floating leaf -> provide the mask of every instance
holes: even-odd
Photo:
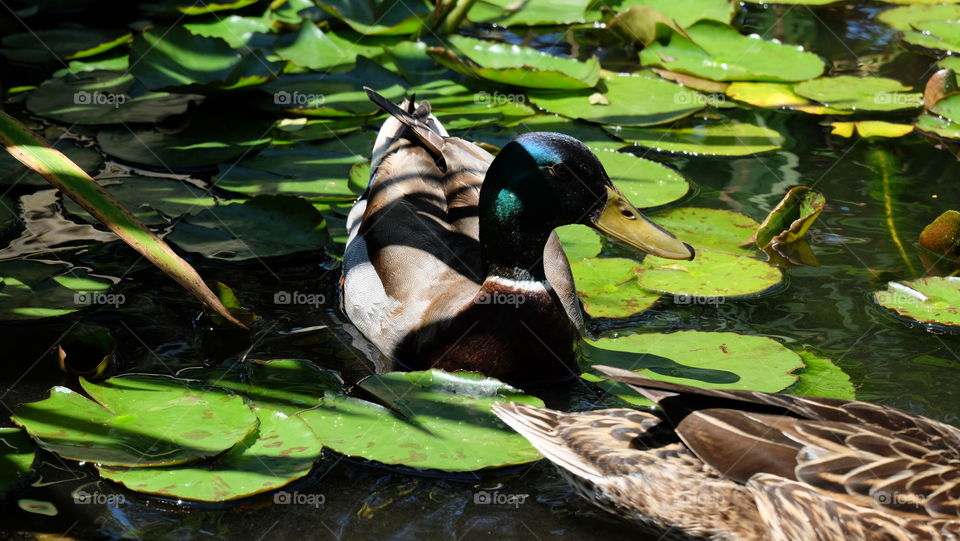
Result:
[[[362,34],[373,35],[409,35],[419,30],[429,16],[430,8],[426,2],[419,0],[376,0],[359,2],[351,0],[322,0],[317,2],[318,6],[346,23],[354,30]]]
[[[437,370],[419,372],[393,372],[369,377],[360,384],[363,389],[388,405],[390,409],[363,400],[328,394],[319,408],[298,413],[327,447],[341,453],[389,464],[446,471],[469,471],[530,462],[541,457],[524,438],[510,430],[491,413],[490,407],[494,402],[513,401],[542,406],[542,401],[498,381],[478,374],[461,372],[451,374]]]
[[[357,49],[345,46],[334,37],[324,32],[309,20],[304,20],[301,24],[300,30],[295,34],[288,34],[294,38],[286,43],[279,43],[275,50],[276,54],[282,58],[290,61],[299,66],[313,70],[324,70],[336,66],[355,63],[358,53]]]
[[[805,396],[812,396],[850,400],[855,399],[855,391],[849,376],[829,360],[818,356],[806,351],[797,352],[803,360],[806,367],[798,373],[798,381],[783,391],[787,393]]]
[[[590,342],[583,342],[579,349],[590,365],[599,364],[635,371],[647,377],[705,388],[720,388],[777,392],[795,383],[798,377],[790,372],[804,366],[800,356],[770,338],[725,332],[682,331],[668,334],[650,333],[630,335],[618,338],[605,338]],[[591,381],[603,381],[599,386],[618,398],[639,405],[649,405],[648,401],[624,384],[602,380],[589,372],[582,377]]]
[[[955,72],[951,69],[945,68],[938,71],[932,75],[925,85],[923,97],[923,104],[926,109],[931,110],[937,103],[950,96],[960,93]]]
[[[283,147],[265,149],[252,158],[247,158],[235,164],[220,164],[220,172],[211,179],[218,188],[249,195],[268,194],[281,194],[316,197],[321,196],[353,201],[362,190],[365,184],[352,189],[348,181],[351,169],[355,164],[367,162],[366,158],[356,155],[320,150],[308,147]]]
[[[204,190],[176,180],[150,177],[119,177],[100,182],[108,192],[133,213],[134,217],[147,225],[158,225],[167,223],[169,218],[177,218],[185,214],[198,212],[204,208],[212,207],[217,201]],[[81,217],[91,223],[97,223],[96,219],[72,200],[68,199],[63,202],[65,210],[73,215]]]
[[[922,94],[908,92],[911,88],[893,79],[877,77],[838,76],[821,78],[797,84],[794,88],[794,92],[801,96],[815,100],[832,108],[843,110],[889,111],[919,107],[922,103]]]
[[[180,26],[147,28],[134,39],[130,49],[131,73],[149,89],[210,84],[230,85],[238,81],[245,56],[222,39],[195,35]]]
[[[717,21],[703,20],[685,29],[689,38],[674,32],[667,43],[654,43],[640,52],[641,63],[645,66],[656,66],[679,72],[719,81],[751,80],[760,81],[801,81],[819,76],[824,70],[823,62],[815,55],[792,46],[741,35],[736,29]]]
[[[939,254],[954,258],[960,257],[960,212],[953,210],[947,210],[921,231],[919,239],[920,244],[925,248]]]
[[[797,186],[790,189],[784,197],[768,215],[758,228],[755,235],[750,240],[762,248],[771,245],[787,244],[796,242],[803,238],[810,227],[825,207],[826,200],[822,193],[806,186]]]
[[[439,47],[430,48],[428,52],[434,59],[451,69],[470,77],[477,77],[499,83],[523,87],[547,89],[575,89],[591,87],[597,83],[601,66],[595,56],[585,62],[550,55],[529,47],[488,41],[453,34],[447,40],[457,51]],[[465,60],[458,57],[457,52],[466,56]]]
[[[308,202],[300,198],[280,195],[261,195],[240,203],[233,203],[206,209],[177,223],[174,229],[167,237],[168,241],[187,251],[201,254],[205,257],[230,261],[243,261],[256,258],[270,257],[330,248],[330,239],[323,216]]]
[[[64,59],[82,58],[99,54],[119,46],[130,39],[130,34],[120,30],[105,30],[89,28],[62,28],[47,30],[31,30],[27,32],[7,34],[0,42],[0,53],[13,62],[34,63],[51,62]]]
[[[301,418],[267,408],[256,408],[255,412],[259,423],[257,432],[215,461],[168,467],[142,467],[123,469],[97,466],[100,475],[135,491],[194,501],[221,502],[245,497],[279,488],[308,474],[319,457],[323,446]]]
[[[32,442],[27,433],[18,428],[8,427],[0,427],[0,461],[3,465],[0,469],[0,496],[11,488],[30,471],[35,457],[35,452]]]
[[[874,300],[882,306],[904,317],[926,324],[956,327],[960,327],[960,277],[927,277],[909,281],[889,282],[886,290],[874,292]]]
[[[922,4],[905,6],[883,11],[878,16],[879,20],[902,32],[902,39],[907,42],[923,48],[960,53],[960,27],[953,23],[960,18],[960,6],[955,3],[937,3],[941,5],[926,5]]]
[[[71,268],[67,265],[28,260],[7,260],[0,263],[0,320],[27,320],[64,315],[77,311],[89,305],[95,297],[104,296],[112,284],[109,280],[88,275],[85,269]]]
[[[799,96],[793,91],[793,84],[785,83],[755,82],[733,82],[726,89],[726,95],[732,98],[759,107],[772,108],[781,108],[800,111],[810,114],[850,114],[850,112],[826,107],[813,103],[809,100]]]
[[[701,20],[708,19],[724,23],[729,23],[734,15],[734,7],[731,3],[724,0],[627,0],[619,4],[618,9],[627,11],[633,7],[642,6],[651,8],[662,14],[682,27],[686,28]]]
[[[53,387],[49,398],[42,401],[22,404],[16,408],[12,420],[27,430],[40,446],[65,458],[117,466],[143,466],[176,464],[216,455],[232,447],[256,430],[257,418],[240,397],[206,392],[202,388],[171,377],[152,375],[128,375],[109,379],[98,384],[81,379],[81,386],[94,400],[89,399],[64,387]]]
[[[478,0],[470,9],[468,16],[469,20],[476,23],[494,24],[505,27],[519,25],[525,26],[581,23],[586,21],[585,10],[591,0],[525,0],[521,3],[514,0]]]
[[[212,38],[218,38],[225,41],[233,48],[240,48],[251,45],[251,41],[258,34],[265,34],[271,32],[271,24],[266,18],[246,17],[235,15],[231,15],[205,22],[192,22],[183,24],[183,27],[195,35]]]
[[[607,27],[614,31],[628,41],[647,46],[659,40],[665,40],[674,32],[685,34],[680,26],[669,17],[658,10],[645,5],[634,5],[619,13],[607,23]]]
[[[136,87],[136,81],[132,74],[112,71],[95,70],[74,75],[70,74],[48,80],[30,94],[27,99],[27,107],[36,114],[66,123],[86,125],[94,124],[147,123],[159,122],[171,116],[184,113],[192,105],[200,102],[205,98],[195,94],[170,94],[163,92],[144,91]]]
[[[919,116],[915,125],[916,129],[921,131],[938,135],[945,138],[954,139],[960,139],[960,124],[951,120],[924,113]]]
[[[326,392],[340,390],[343,382],[334,372],[320,368],[310,361],[294,359],[277,359],[265,361],[254,361],[238,363],[226,368],[189,368],[179,371],[178,377],[201,381],[210,386],[222,388],[247,397],[259,408],[268,408],[292,415],[318,405]]]
[[[714,251],[727,252],[738,255],[752,255],[754,251],[740,247],[748,242],[760,224],[748,216],[731,211],[717,209],[682,207],[651,215],[652,220],[665,229],[672,232],[696,249],[708,249]]]
[[[713,156],[742,156],[780,149],[785,139],[776,130],[751,124],[731,121],[722,122],[706,121],[692,126],[672,128],[639,128],[627,126],[620,126],[607,128],[615,135],[634,144],[666,152]]]
[[[599,236],[593,228],[584,225],[578,224],[570,224],[555,229],[568,259],[571,263],[576,260],[593,257],[599,254],[602,248],[602,244]]]
[[[209,111],[205,114],[195,114],[187,124],[178,130],[155,126],[137,127],[127,126],[100,130],[97,135],[97,143],[106,154],[126,161],[170,171],[176,171],[228,161],[252,152],[269,143],[272,124],[236,115],[222,117]]]
[[[914,128],[914,125],[894,123],[882,121],[857,121],[855,122],[830,122],[832,129],[831,134],[849,138],[855,130],[862,137],[886,137],[890,138],[901,137],[912,132]]]
[[[671,169],[659,163],[629,154],[609,151],[598,151],[596,154],[610,178],[635,206],[640,208],[666,205],[682,198],[689,192],[690,186],[684,178]]]
[[[620,258],[601,258],[591,257],[570,262],[573,273],[578,295],[587,313],[593,317],[606,317],[613,318],[628,317],[651,307],[662,295],[645,291],[637,287],[636,274],[639,269],[640,264],[633,260]]]
[[[652,256],[645,257],[638,275],[638,283],[641,288],[660,293],[672,294],[676,304],[690,304],[698,302],[715,303],[711,299],[726,299],[745,296],[752,296],[768,291],[781,283],[782,273],[776,268],[763,261],[749,257],[708,250],[698,250],[694,259],[690,261],[675,261]]]
[[[540,91],[529,91],[528,95],[535,105],[547,111],[572,118],[578,118],[604,124],[618,124],[643,126],[659,124],[685,117],[705,107],[707,99],[699,93],[650,75],[613,75],[603,78],[597,88],[609,104],[600,104],[590,98],[598,91],[591,89],[572,92]],[[643,95],[643,99],[636,98]]]

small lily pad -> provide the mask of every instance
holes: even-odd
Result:
[[[177,171],[229,161],[250,153],[269,143],[272,122],[256,121],[241,115],[235,115],[224,117],[208,112],[193,115],[190,121],[177,130],[155,126],[136,127],[128,126],[99,130],[96,141],[105,153],[119,159],[164,170]]]
[[[916,129],[942,137],[950,139],[960,139],[960,123],[945,118],[925,113],[919,116],[915,125]]]
[[[505,27],[512,26],[525,26],[582,23],[586,21],[585,10],[591,0],[525,0],[521,3],[514,0],[478,0],[470,9],[468,16],[469,20],[476,23],[494,24]]]
[[[394,372],[371,376],[359,385],[389,407],[342,395],[328,394],[320,407],[299,414],[327,447],[344,454],[388,464],[446,471],[470,471],[531,462],[542,457],[528,442],[497,419],[489,409],[494,402],[513,401],[542,406],[543,402],[496,380],[473,373],[448,373],[436,370],[418,372]]]
[[[0,321],[28,320],[65,315],[81,309],[91,304],[94,299],[104,298],[112,283],[105,279],[88,275],[87,270],[80,268],[71,268],[67,265],[30,260],[9,260],[0,262]]]
[[[343,21],[354,30],[362,34],[373,35],[408,35],[417,31],[424,25],[430,14],[430,8],[426,1],[418,0],[376,0],[359,2],[351,0],[323,0],[317,2],[318,6],[335,17]]]
[[[606,365],[633,371],[650,378],[706,388],[720,388],[777,392],[794,384],[799,379],[792,371],[805,366],[800,356],[770,338],[725,332],[682,331],[668,334],[654,333],[635,334],[617,338],[603,338],[595,341],[582,343],[579,350],[588,363]],[[602,380],[591,372],[582,376],[590,381],[601,382],[600,386],[618,398],[639,405],[649,405],[648,401],[624,384]]]
[[[603,124],[617,124],[641,126],[660,124],[685,117],[705,107],[706,99],[702,94],[649,74],[631,75],[611,75],[602,79],[597,89],[561,92],[555,91],[529,91],[528,95],[535,105],[547,111],[572,118],[577,118]],[[590,98],[598,92],[605,99],[601,102]],[[643,95],[643,99],[636,98]]]
[[[660,293],[673,294],[676,303],[685,304],[710,299],[729,299],[737,297],[752,296],[765,292],[780,284],[782,277],[781,271],[765,262],[754,258],[707,250],[698,250],[695,259],[688,261],[678,261],[649,256],[644,259],[641,269],[638,273],[638,283],[641,288]]]
[[[628,9],[638,5],[651,8],[662,14],[680,26],[686,28],[701,20],[707,19],[729,24],[735,12],[733,4],[724,0],[628,0],[619,4],[619,10]]]
[[[657,293],[651,293],[637,287],[636,276],[641,264],[633,260],[620,258],[602,258],[590,257],[570,262],[574,276],[577,291],[584,308],[590,316],[614,318],[628,317],[650,308],[662,296]]]
[[[742,156],[780,149],[784,142],[784,137],[778,132],[770,128],[744,123],[729,121],[723,122],[708,121],[684,127],[664,128],[640,128],[628,126],[607,127],[612,134],[637,145],[652,148],[660,151],[695,155],[718,156]]]
[[[176,464],[212,456],[231,448],[256,430],[257,418],[240,397],[207,392],[202,388],[171,377],[151,375],[128,375],[109,379],[101,383],[94,383],[81,379],[81,386],[94,400],[88,399],[66,387],[54,387],[46,400],[18,405],[12,419],[27,430],[40,446],[65,458],[108,465],[133,467]]]
[[[827,107],[813,103],[809,100],[797,95],[793,90],[793,84],[789,83],[761,82],[733,82],[725,90],[726,95],[732,98],[758,107],[771,108],[780,108],[800,111],[810,114],[826,115],[831,114],[850,114],[851,112]]]
[[[686,180],[677,172],[659,163],[629,154],[609,151],[600,151],[596,153],[612,181],[635,206],[641,208],[663,206],[683,198],[689,191],[690,187]]]
[[[231,261],[242,261],[331,248],[331,242],[324,218],[309,202],[297,197],[278,195],[261,195],[240,203],[226,204],[204,210],[179,222],[166,239],[180,248],[209,258]]]
[[[259,422],[257,431],[226,454],[211,462],[162,467],[142,467],[122,469],[98,466],[99,474],[105,478],[119,483],[134,491],[194,501],[219,502],[232,500],[276,489],[308,474],[321,456],[322,445],[303,420],[298,417],[267,408],[254,409]]]
[[[960,277],[927,277],[909,281],[889,282],[886,290],[874,292],[874,300],[882,306],[904,317],[926,324],[953,327],[960,327]]]
[[[587,226],[579,224],[570,224],[555,229],[568,259],[571,263],[579,259],[590,258],[599,254],[602,248],[602,244],[599,236],[595,230]]]
[[[706,249],[740,255],[749,255],[755,252],[740,247],[748,242],[760,224],[751,218],[736,212],[718,209],[682,207],[651,215],[651,219],[665,229],[672,232],[696,249]]]
[[[139,86],[134,76],[128,73],[104,70],[94,70],[60,76],[46,81],[29,95],[26,102],[27,108],[35,114],[71,124],[92,125],[128,123],[150,123],[159,122],[171,116],[184,113],[191,105],[203,101],[204,97],[196,94],[176,94],[148,91]]]
[[[893,79],[877,77],[838,76],[821,78],[797,84],[793,89],[796,94],[819,102],[831,108],[843,110],[888,111],[916,108],[922,106],[922,93],[908,92],[911,88]]]
[[[797,352],[803,360],[806,367],[798,372],[798,378],[797,382],[783,391],[790,394],[851,400],[855,399],[855,391],[848,374],[828,359],[823,358],[806,351]]]
[[[176,180],[162,178],[142,177],[120,177],[101,182],[113,196],[139,220],[147,225],[158,225],[167,223],[169,218],[177,218],[185,214],[191,214],[215,205],[215,199],[204,190]],[[63,198],[64,209],[71,214],[94,224],[100,223],[70,198]]]
[[[757,229],[756,233],[752,239],[761,249],[769,245],[789,244],[798,241],[804,237],[809,228],[823,210],[827,201],[821,192],[805,186],[797,186],[792,188],[769,214]]]
[[[309,147],[281,147],[265,149],[252,158],[247,158],[235,164],[220,164],[219,173],[211,179],[218,188],[248,195],[269,194],[282,194],[314,197],[323,196],[353,201],[362,189],[352,189],[348,179],[352,167],[359,163],[364,163],[368,160],[362,156],[338,152],[332,152]]]
[[[295,359],[276,359],[265,361],[254,361],[238,363],[226,368],[206,368],[192,367],[179,371],[178,377],[201,381],[209,386],[222,388],[245,396],[259,408],[269,408],[291,415],[317,406],[326,392],[339,391],[343,382],[334,372],[322,369],[310,361]]]
[[[875,121],[835,122],[829,123],[832,129],[830,134],[848,138],[856,131],[860,136],[865,138],[872,137],[881,137],[892,138],[901,137],[910,133],[914,130],[914,125],[895,123],[873,120]]]
[[[27,433],[19,428],[7,427],[0,427],[0,462],[3,466],[0,470],[0,496],[12,487],[30,471],[35,457],[35,451],[31,440]]]
[[[758,36],[743,36],[735,29],[718,21],[703,20],[685,29],[687,36],[674,32],[667,43],[654,43],[640,52],[641,63],[646,66],[656,66],[678,72],[718,81],[801,81],[819,76],[824,71],[824,64],[818,56],[796,47],[762,39]]]
[[[914,45],[928,49],[940,50],[955,53],[960,53],[960,37],[957,32],[958,27],[951,22],[960,19],[960,5],[953,3],[938,3],[934,5],[915,2],[909,2],[916,5],[911,5],[890,9],[880,13],[878,19],[895,29],[901,31],[903,40]]]
[[[431,48],[427,51],[434,59],[451,69],[470,77],[476,77],[504,84],[530,88],[551,89],[573,89],[593,87],[599,79],[600,65],[595,56],[585,62],[550,55],[529,47],[488,41],[453,34],[447,40],[455,50],[438,47]],[[459,58],[458,53],[464,55],[465,59]]]

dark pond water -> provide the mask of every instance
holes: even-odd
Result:
[[[891,405],[953,423],[960,421],[960,393],[955,381],[960,365],[960,339],[907,324],[874,305],[869,296],[889,279],[919,277],[930,262],[922,259],[915,240],[925,224],[960,201],[960,166],[953,151],[914,134],[891,142],[830,138],[817,116],[740,111],[742,118],[775,128],[790,139],[782,151],[738,159],[656,156],[678,169],[698,187],[682,204],[736,210],[761,220],[791,185],[808,184],[824,192],[830,203],[814,227],[813,246],[822,266],[790,270],[786,287],[761,299],[710,306],[674,306],[667,300],[636,322],[636,330],[700,329],[767,335],[833,359],[853,378],[859,398]],[[92,467],[70,467],[51,454],[42,454],[41,481],[17,496],[54,502],[61,511],[56,518],[24,513],[8,500],[0,512],[0,536],[27,537],[31,531],[82,538],[211,539],[560,539],[638,538],[636,532],[577,499],[548,464],[478,475],[427,476],[377,467],[330,454],[310,477],[287,489],[314,496],[319,505],[275,505],[271,496],[223,507],[181,505],[128,492],[98,479]],[[337,311],[274,305],[276,291],[318,292],[334,299],[339,272],[334,260],[318,255],[238,265],[194,263],[207,279],[228,281],[261,317],[253,338],[210,329],[181,289],[120,243],[72,249],[47,191],[23,199],[32,217],[26,237],[0,252],[0,259],[37,249],[38,244],[64,242],[49,256],[97,269],[97,273],[124,278],[119,287],[128,302],[119,308],[87,311],[82,318],[110,328],[116,338],[123,371],[172,373],[184,367],[234,358],[306,358],[341,372],[351,382],[370,372],[370,362],[354,347]],[[825,8],[751,6],[739,15],[742,27],[768,37],[776,37],[825,55],[834,72],[890,75],[915,86],[928,78],[932,59],[905,50],[891,31],[872,21],[879,7],[840,7]],[[48,349],[78,320],[65,317],[50,323],[0,327],[3,348],[0,399],[5,407],[43,398],[50,386],[72,382],[57,370]],[[70,492],[93,483],[100,494],[117,496],[101,505],[73,505]],[[510,496],[515,504],[486,504],[475,499],[479,489]],[[588,389],[576,388],[573,405],[584,408],[595,398]],[[554,42],[542,36],[511,36],[536,43]],[[24,196],[34,190],[14,187],[7,195]],[[620,51],[603,51],[607,61],[616,62]]]

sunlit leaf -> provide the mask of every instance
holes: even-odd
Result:
[[[619,126],[607,128],[615,135],[634,144],[666,152],[696,155],[719,156],[742,156],[779,149],[784,141],[783,135],[772,129],[747,123],[731,121],[705,121],[688,127],[666,128],[640,128],[628,126]]]
[[[637,287],[636,274],[640,266],[636,261],[620,258],[602,258],[591,257],[570,262],[573,273],[578,295],[587,313],[593,317],[608,317],[613,318],[628,317],[647,309],[662,296],[658,293],[651,293]]]
[[[874,293],[874,299],[882,306],[904,317],[927,324],[955,327],[960,327],[960,277],[928,277],[909,281],[889,282],[886,289]]]

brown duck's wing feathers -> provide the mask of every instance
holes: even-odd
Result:
[[[663,442],[662,420],[652,414],[626,408],[569,414],[517,403],[500,403],[493,406],[493,411],[506,423],[524,436],[558,468],[582,496],[608,511],[645,525],[668,529],[678,534],[700,538],[766,540],[766,528],[759,519],[752,496],[745,487],[724,478],[690,452],[676,438]],[[696,485],[688,483],[688,479],[697,479]],[[735,532],[729,527],[735,523]]]

